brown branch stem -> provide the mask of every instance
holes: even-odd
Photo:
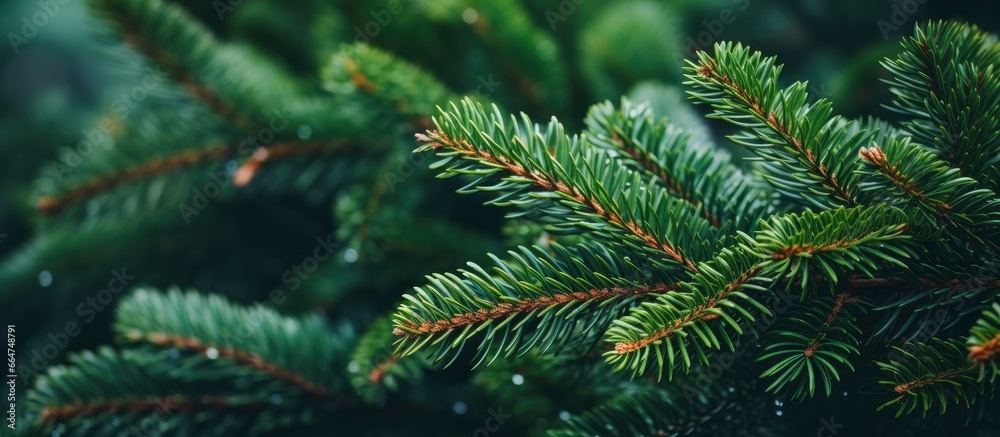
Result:
[[[208,160],[224,158],[232,153],[232,148],[225,145],[218,145],[199,150],[186,150],[165,158],[156,158],[121,171],[92,179],[58,195],[40,197],[36,203],[36,207],[41,213],[52,214],[56,213],[68,205],[93,196],[123,184],[197,164]]]
[[[962,373],[968,370],[969,366],[965,366],[938,373],[939,374],[900,384],[894,387],[894,392],[901,394],[926,386],[935,384],[940,381],[949,379]]]
[[[731,293],[751,280],[763,267],[759,265],[751,268],[745,272],[735,281],[729,284],[722,290],[703,304],[696,307],[686,315],[669,326],[661,329],[644,338],[639,340],[615,343],[615,353],[622,354],[634,352],[664,338],[671,337],[676,330],[697,320],[709,320],[719,317],[713,313],[705,313],[710,309],[715,308],[718,302],[726,298]]]
[[[613,211],[600,204],[597,200],[586,197],[577,187],[571,186],[561,181],[553,181],[546,175],[524,168],[521,164],[513,162],[502,156],[496,156],[475,147],[463,139],[452,139],[440,131],[428,131],[426,135],[422,134],[415,134],[417,139],[435,149],[443,147],[457,151],[468,157],[473,157],[500,167],[512,174],[528,179],[536,186],[544,190],[562,193],[571,197],[579,203],[587,206],[594,212],[609,222],[621,228],[626,230],[640,239],[647,245],[653,248],[664,252],[673,259],[689,270],[697,273],[697,266],[677,248],[668,242],[661,242],[657,237],[646,232],[634,221],[625,222],[623,218]]]
[[[836,295],[835,303],[822,326],[814,337],[812,343],[804,350],[804,356],[811,357],[820,346],[819,341],[831,324],[836,318],[845,304],[849,300],[851,293],[849,290]]]
[[[790,145],[798,152],[799,160],[806,164],[810,172],[819,177],[827,187],[833,191],[834,195],[842,200],[848,205],[853,205],[854,201],[846,189],[840,185],[835,174],[830,173],[826,167],[818,162],[817,158],[811,150],[805,147],[803,139],[794,136],[790,128],[779,121],[776,113],[763,107],[758,99],[727,76],[718,74],[713,62],[701,64],[696,70],[699,75],[724,87],[733,95],[741,99],[743,104],[749,108],[755,117],[780,135],[785,142]]]
[[[215,349],[219,357],[223,357],[266,373],[278,380],[286,383],[314,396],[322,398],[329,397],[330,393],[327,389],[297,374],[266,361],[256,354],[229,347],[216,347],[204,343],[196,338],[170,334],[161,332],[144,333],[139,331],[130,331],[124,335],[132,341],[146,341],[155,345],[193,351],[200,353],[205,353],[210,349]]]
[[[631,157],[642,167],[660,179],[672,193],[698,207],[703,206],[703,202],[695,198],[694,194],[685,190],[683,185],[669,173],[670,172],[654,159],[651,153],[642,151],[631,139],[624,139],[616,134],[612,134],[611,140],[621,148],[627,155]],[[707,208],[702,208],[702,217],[709,221],[714,227],[718,228],[721,224],[721,220],[709,212]]]
[[[675,290],[680,286],[673,284],[668,284],[659,283],[655,284],[624,288],[625,287],[599,289],[570,293],[559,293],[552,296],[521,300],[511,303],[499,303],[490,310],[482,309],[478,311],[453,315],[450,319],[406,324],[394,328],[393,335],[413,337],[441,332],[465,326],[505,317],[520,313],[525,313],[552,306],[591,300],[603,300],[623,296],[632,296],[653,293],[662,293]]]
[[[859,153],[860,157],[867,162],[873,165],[908,196],[913,197],[925,203],[935,209],[943,216],[947,218],[948,212],[952,207],[946,203],[939,203],[929,200],[925,194],[917,189],[916,183],[909,181],[907,176],[899,171],[898,166],[890,165],[887,157],[882,149],[877,144],[869,148],[862,148]]]

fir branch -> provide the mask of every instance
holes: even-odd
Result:
[[[1000,64],[1000,46],[993,37],[977,27],[963,23],[933,21],[916,28],[912,37],[905,38],[902,42],[903,51],[894,59],[887,59],[881,64],[894,76],[887,82],[895,96],[890,108],[911,118],[906,125],[916,142],[952,167],[959,169],[962,175],[989,184],[987,188],[997,189],[996,157],[1000,150],[997,133],[1000,128],[1000,80],[997,80],[996,69]]]
[[[291,142],[262,146],[256,149],[237,169],[233,176],[233,184],[238,187],[243,187],[249,184],[264,165],[265,163],[272,162],[279,159],[300,156],[309,156],[336,153],[355,153],[365,150],[373,151],[378,150],[370,145],[355,141],[338,141],[334,142],[318,141],[308,141],[304,142]]]
[[[835,205],[851,206],[863,203],[857,197],[854,175],[851,166],[854,156],[871,134],[857,127],[857,122],[846,122],[838,116],[832,116],[832,105],[824,99],[808,104],[807,84],[798,82],[784,89],[776,88],[781,66],[775,66],[775,58],[762,58],[761,54],[739,44],[722,43],[716,45],[713,56],[700,51],[698,60],[687,67],[689,83],[696,89],[690,94],[699,102],[711,104],[715,111],[709,116],[723,119],[748,130],[730,137],[734,142],[746,146],[763,158],[768,180],[781,192],[791,197],[825,208]]]
[[[620,297],[638,296],[653,293],[663,293],[675,290],[679,287],[675,284],[656,283],[648,285],[584,290],[570,293],[561,293],[530,299],[519,300],[501,303],[489,310],[482,309],[475,312],[456,314],[447,319],[423,322],[418,325],[414,323],[403,324],[393,330],[394,335],[412,337],[446,331],[491,320],[510,317],[519,313],[527,313],[553,306],[564,305],[574,302],[599,301]]]
[[[904,243],[905,217],[901,211],[883,206],[870,207],[840,208],[817,214],[807,211],[799,215],[790,214],[773,217],[762,224],[755,237],[744,236],[744,242],[735,250],[725,250],[712,261],[703,264],[691,282],[682,283],[682,291],[661,296],[634,309],[625,317],[614,322],[606,337],[607,341],[615,343],[615,350],[605,355],[617,370],[628,367],[637,375],[642,374],[650,365],[659,364],[658,375],[662,376],[662,368],[667,366],[669,378],[677,364],[686,372],[691,366],[691,355],[707,365],[707,349],[733,348],[732,334],[742,334],[739,320],[752,321],[751,307],[765,314],[769,311],[742,289],[766,292],[760,284],[784,279],[786,287],[794,284],[802,289],[803,299],[809,294],[808,282],[813,270],[831,287],[855,269],[870,277],[883,264],[905,265],[899,259],[914,256]],[[851,226],[836,226],[850,222]],[[711,323],[718,318],[723,323]],[[652,346],[652,352],[643,351]]]
[[[217,296],[203,296],[193,292],[182,293],[178,288],[162,294],[148,289],[139,289],[130,295],[118,306],[114,328],[124,342],[147,342],[162,347],[174,347],[204,355],[210,349],[236,363],[261,371],[265,375],[318,398],[336,397],[333,387],[336,375],[328,371],[329,367],[346,365],[343,339],[333,333],[323,320],[316,316],[301,318],[283,317],[272,309],[262,306],[242,307],[234,305]]]
[[[642,150],[642,146],[632,139],[624,136],[619,136],[615,131],[610,136],[610,141],[620,148],[625,154],[633,159],[642,168],[661,180],[672,193],[689,202],[697,206],[701,203],[694,198],[694,194],[686,191],[677,179],[661,164],[656,159],[651,153]],[[702,216],[716,227],[720,227],[721,219],[712,215],[708,211],[704,211]]]
[[[143,163],[112,173],[97,177],[73,187],[58,195],[40,197],[36,203],[36,208],[41,212],[47,214],[55,214],[70,204],[79,202],[115,188],[123,184],[153,177],[176,170],[210,161],[223,159],[233,154],[234,148],[228,145],[217,145],[203,148],[183,151],[161,158],[155,158]]]
[[[444,147],[460,152],[466,157],[478,159],[506,170],[512,174],[526,179],[539,188],[568,196],[579,203],[588,206],[590,210],[610,223],[628,231],[640,239],[650,247],[661,250],[676,261],[688,269],[693,271],[697,269],[694,263],[683,255],[680,249],[667,242],[662,242],[656,237],[648,233],[637,223],[633,221],[626,222],[612,208],[607,208],[595,199],[586,196],[576,187],[553,181],[541,174],[530,172],[519,164],[511,162],[501,156],[495,157],[488,152],[477,149],[464,140],[456,140],[449,138],[441,131],[429,131],[427,135],[417,134],[417,140],[428,145],[433,149]]]
[[[726,221],[733,222],[738,230],[750,231],[757,221],[772,212],[774,207],[767,194],[761,188],[764,183],[752,174],[745,173],[732,163],[729,154],[708,144],[695,142],[689,132],[654,116],[648,104],[635,104],[623,97],[620,108],[616,108],[609,102],[594,105],[589,111],[586,119],[588,139],[595,145],[611,152],[612,157],[657,179],[675,196],[699,208],[703,217],[718,229]]]
[[[725,242],[725,235],[699,216],[697,209],[688,203],[668,195],[652,181],[622,172],[621,166],[577,137],[569,138],[563,132],[563,127],[553,120],[544,132],[538,132],[526,115],[520,123],[512,117],[510,127],[505,126],[497,108],[490,114],[466,99],[460,108],[456,106],[435,119],[438,130],[416,135],[424,145],[417,151],[434,150],[445,159],[435,164],[433,168],[448,166],[445,175],[471,174],[479,177],[460,192],[486,191],[497,194],[498,200],[490,202],[500,205],[512,204],[528,211],[555,232],[592,232],[609,242],[644,247],[653,258],[663,256],[690,271],[696,270],[696,261],[710,254],[712,248]]]
[[[894,184],[903,191],[905,196],[915,198],[920,202],[925,204],[942,216],[946,218],[948,213],[953,208],[945,202],[937,202],[930,198],[926,193],[919,189],[916,181],[910,176],[901,172],[898,165],[890,165],[887,157],[883,150],[876,144],[869,148],[864,148],[860,150],[859,154],[862,159],[868,163],[874,166],[881,172]]]
[[[861,355],[858,347],[861,330],[855,323],[858,318],[856,312],[865,313],[860,298],[851,298],[851,291],[845,291],[832,298],[816,299],[794,309],[776,322],[766,334],[763,353],[756,361],[768,363],[769,367],[761,374],[761,378],[770,380],[769,392],[788,391],[793,399],[803,399],[813,397],[820,386],[825,396],[831,396],[834,382],[840,381],[842,372],[855,370],[849,359]]]
[[[141,11],[132,10],[126,3],[115,0],[102,0],[94,4],[122,33],[122,39],[150,59],[170,72],[171,77],[212,110],[246,131],[256,131],[260,125],[249,116],[237,111],[213,90],[198,81],[189,69],[175,56],[159,44],[156,39],[144,33],[144,29],[139,25],[135,15],[145,13],[160,15],[167,14],[178,20],[183,20],[189,27],[184,31],[190,33],[184,37],[195,39],[200,38],[218,43],[203,27],[197,25],[181,11],[161,2],[145,2]]]
[[[774,111],[761,106],[761,102],[740,85],[732,80],[727,76],[721,75],[715,70],[713,61],[704,61],[695,69],[701,76],[724,87],[730,93],[738,97],[742,104],[751,108],[759,121],[765,123],[769,127],[782,136],[785,142],[793,147],[795,152],[802,157],[803,162],[813,174],[819,177],[828,188],[832,190],[834,195],[839,198],[847,205],[851,205],[853,201],[850,195],[837,179],[836,175],[829,173],[826,167],[818,162],[816,157],[811,150],[805,148],[803,139],[795,136],[790,127],[779,120]]]
[[[880,299],[874,310],[882,313],[869,342],[879,338],[891,344],[903,342],[924,340],[938,332],[944,332],[963,322],[970,314],[980,312],[983,308],[981,303],[1000,290],[1000,281],[997,277],[995,261],[986,260],[971,253],[961,256],[954,254],[923,254],[918,263],[911,264],[907,269],[896,269],[883,275],[884,282],[892,285],[882,288],[886,291],[869,295]]]
[[[648,346],[664,338],[672,337],[676,331],[697,321],[706,321],[718,318],[718,313],[708,311],[717,308],[719,303],[728,298],[732,293],[748,283],[762,270],[762,266],[756,266],[746,271],[720,291],[700,305],[696,306],[686,313],[684,317],[676,321],[671,325],[654,332],[647,337],[636,341],[628,341],[615,343],[614,349],[617,354],[627,354]]]
[[[961,366],[959,367],[941,371],[933,375],[928,376],[915,380],[906,382],[896,385],[892,390],[899,394],[912,394],[925,387],[937,384],[947,384],[968,372],[969,366]]]
[[[514,175],[528,180],[535,186],[541,189],[566,195],[580,204],[585,205],[593,212],[610,223],[633,234],[650,247],[664,252],[671,258],[689,270],[696,271],[696,265],[684,255],[682,251],[669,242],[661,241],[655,236],[644,230],[640,224],[633,221],[626,221],[611,208],[607,208],[594,198],[585,196],[579,188],[558,181],[554,182],[542,174],[529,171],[518,163],[512,162],[502,156],[493,156],[488,152],[479,150],[464,140],[457,140],[447,137],[442,131],[430,131],[427,135],[417,134],[418,141],[427,144],[431,149],[446,148],[460,152],[466,157],[478,159],[484,162],[504,169]]]
[[[243,371],[233,371],[233,365],[196,355],[178,357],[153,349],[115,351],[109,348],[102,348],[94,352],[88,351],[69,355],[69,365],[52,367],[38,379],[27,397],[27,408],[36,420],[33,427],[36,433],[46,433],[64,427],[76,434],[96,433],[93,420],[87,417],[116,414],[119,420],[100,422],[100,433],[121,433],[154,419],[158,422],[158,432],[177,434],[222,425],[234,432],[264,431],[301,424],[316,414],[328,414],[342,408],[353,409],[354,405],[339,398],[320,401],[315,398],[275,392],[276,387]],[[293,412],[302,413],[277,424],[268,418]],[[283,395],[283,402],[275,402],[275,394]]]
[[[415,383],[429,366],[423,356],[405,356],[392,352],[391,345],[394,338],[392,331],[393,321],[391,317],[379,317],[369,326],[367,331],[359,340],[352,355],[352,360],[348,367],[352,383],[356,392],[369,402],[381,403],[389,392],[399,390],[403,383]]]
[[[213,349],[217,352],[219,357],[230,359],[236,363],[250,367],[268,374],[278,380],[284,382],[316,397],[323,398],[332,396],[328,390],[304,377],[265,360],[256,354],[231,347],[226,347],[206,343],[195,337],[188,337],[161,332],[141,332],[136,329],[122,333],[123,337],[134,342],[147,342],[160,347],[173,347],[178,349],[192,351],[204,355],[209,349]]]
[[[508,252],[513,261],[503,261],[491,254],[496,266],[491,274],[470,262],[471,271],[460,270],[461,277],[453,274],[430,276],[431,286],[415,288],[415,294],[403,296],[407,301],[396,311],[394,335],[398,336],[397,351],[405,356],[427,345],[437,345],[435,360],[457,353],[470,337],[485,330],[486,334],[479,342],[479,364],[489,357],[520,355],[535,345],[542,353],[552,348],[589,347],[610,320],[619,315],[636,299],[671,291],[677,288],[661,274],[644,270],[633,263],[633,255],[612,252],[596,243],[566,248],[554,243],[549,248],[552,254],[541,248],[522,248]]]
[[[814,269],[831,289],[843,278],[850,278],[849,272],[858,271],[871,279],[883,263],[906,268],[902,259],[915,257],[908,233],[908,219],[901,210],[883,205],[870,207],[840,208],[819,213],[808,211],[798,214],[788,214],[774,217],[762,223],[759,231],[753,237],[743,234],[744,247],[766,262],[769,270],[779,278],[785,278],[802,289],[803,298],[808,293],[811,276],[810,269]]]
[[[663,295],[652,302],[647,302],[635,308],[626,316],[613,322],[605,337],[607,341],[615,344],[614,350],[604,353],[608,361],[617,370],[630,367],[634,377],[644,374],[650,367],[659,380],[665,367],[669,378],[673,378],[674,367],[680,366],[685,372],[692,366],[692,356],[707,365],[707,349],[734,348],[732,336],[743,332],[738,319],[755,320],[749,309],[768,314],[768,310],[744,291],[766,291],[762,285],[771,280],[762,274],[764,267],[753,255],[743,251],[734,252],[726,249],[711,261],[703,263],[690,283],[684,282],[680,291]]]
[[[411,122],[419,126],[430,126],[429,118],[436,106],[458,98],[436,79],[422,69],[386,52],[369,45],[359,44],[343,46],[321,73],[324,89],[335,94],[348,95],[359,92],[369,95],[391,107],[393,111],[409,118]]]
[[[829,329],[832,322],[836,319],[844,305],[850,297],[850,291],[846,291],[839,294],[835,297],[835,303],[833,307],[830,311],[818,333],[813,337],[813,341],[809,345],[804,352],[804,356],[811,357],[819,347],[819,341],[821,336]]]
[[[987,245],[991,244],[988,237],[997,233],[1000,228],[1000,200],[993,191],[980,187],[976,181],[960,175],[960,169],[949,167],[947,163],[910,142],[908,137],[890,139],[883,147],[877,144],[860,150],[859,155],[866,166],[860,173],[865,174],[866,178],[862,185],[865,191],[879,194],[891,202],[903,206],[910,204],[916,205],[927,220],[945,227],[951,233],[963,240]],[[936,229],[928,229],[925,233],[934,233]]]
[[[905,348],[893,347],[895,357],[887,362],[876,362],[877,366],[889,376],[878,383],[891,390],[897,396],[878,407],[879,411],[895,404],[898,408],[895,416],[912,413],[919,406],[924,413],[936,406],[942,415],[950,402],[961,403],[968,408],[985,389],[986,381],[979,378],[978,363],[969,359],[963,346],[958,341],[947,341],[933,338],[928,344],[914,343]]]

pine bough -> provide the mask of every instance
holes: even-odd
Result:
[[[403,356],[426,349],[438,360],[454,361],[468,347],[476,348],[476,365],[531,354],[602,355],[611,369],[630,372],[633,379],[682,380],[752,342],[758,373],[764,391],[798,399],[832,395],[835,385],[874,361],[881,380],[857,382],[886,388],[885,407],[898,413],[941,411],[954,402],[969,406],[993,393],[1000,353],[1000,282],[994,272],[1000,220],[997,163],[1000,158],[1000,78],[995,74],[1000,48],[995,38],[969,25],[931,22],[904,41],[901,55],[884,63],[891,74],[892,109],[909,118],[900,128],[876,119],[852,120],[834,114],[831,101],[810,99],[805,82],[779,86],[780,64],[739,44],[721,43],[686,66],[690,98],[711,108],[710,118],[727,121],[739,129],[728,138],[756,154],[757,172],[744,173],[721,151],[694,141],[683,129],[656,118],[646,106],[623,99],[619,107],[604,102],[591,108],[583,134],[570,136],[556,119],[537,125],[526,116],[510,118],[467,100],[439,111],[434,128],[418,135],[420,153],[435,153],[440,177],[462,177],[467,183],[459,192],[489,194],[489,204],[511,208],[510,216],[534,219],[554,235],[579,235],[586,244],[520,247],[486,265],[428,277],[429,283],[408,294],[394,316],[398,350]],[[565,432],[658,434],[680,431],[661,411],[677,408],[668,383],[656,383],[638,398],[628,395],[568,421]],[[927,312],[961,299],[963,309],[948,316],[966,322],[932,327]],[[771,304],[783,292],[798,300],[778,314]]]
[[[431,169],[466,182],[459,192],[488,195],[490,204],[510,209],[509,217],[536,221],[556,242],[513,249],[484,265],[432,276],[406,297],[396,312],[359,338],[350,328],[330,328],[318,317],[284,318],[271,309],[239,306],[191,292],[139,290],[121,304],[115,323],[121,348],[82,353],[39,379],[29,395],[30,420],[48,433],[72,422],[72,434],[129,432],[151,422],[156,429],[190,433],[288,430],[317,431],[318,416],[348,423],[365,414],[394,414],[378,407],[386,389],[420,376],[427,364],[412,355],[450,364],[463,356],[489,371],[529,357],[536,373],[556,387],[581,386],[605,403],[573,416],[550,431],[552,435],[675,435],[703,431],[719,433],[768,425],[756,409],[776,396],[797,400],[833,395],[846,380],[884,392],[883,406],[898,414],[944,412],[952,403],[971,408],[989,401],[1000,369],[1000,281],[996,273],[1000,210],[998,161],[1000,157],[1000,78],[994,73],[1000,52],[996,38],[963,23],[929,23],[904,40],[902,54],[885,62],[894,99],[890,107],[908,119],[900,127],[875,119],[851,120],[834,114],[830,101],[810,99],[806,82],[779,86],[780,65],[740,44],[722,43],[691,61],[685,71],[692,99],[738,129],[729,139],[756,154],[756,165],[747,171],[710,143],[656,116],[647,104],[603,102],[589,110],[585,132],[571,136],[555,118],[543,125],[465,100],[439,112],[416,151],[439,156]],[[365,45],[343,49],[323,73],[331,93],[362,93],[389,106],[410,123],[424,125],[427,108],[451,94],[428,77]],[[233,125],[254,125],[263,115],[235,113],[231,104],[242,91],[220,87],[218,96],[194,93]],[[134,11],[109,0],[107,13],[125,24]],[[194,50],[166,64],[177,68],[192,65],[205,50]],[[208,68],[183,76],[211,83],[218,77]],[[126,26],[124,33],[157,34]],[[719,421],[712,412],[723,412],[733,420]],[[52,199],[74,200],[85,191]],[[279,94],[295,93],[285,82]],[[385,349],[395,336],[396,351]]]

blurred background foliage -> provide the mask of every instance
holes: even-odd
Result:
[[[174,285],[222,294],[240,304],[263,300],[275,289],[287,290],[289,302],[278,310],[292,314],[318,312],[362,329],[395,305],[400,295],[432,272],[449,271],[515,244],[532,244],[540,238],[538,229],[481,206],[482,197],[455,195],[461,181],[435,181],[426,170],[429,160],[411,157],[412,133],[426,126],[429,108],[386,107],[393,117],[358,116],[356,138],[387,137],[388,149],[369,149],[338,164],[337,155],[319,164],[308,159],[283,170],[294,189],[273,189],[282,182],[272,180],[243,188],[227,185],[206,209],[186,220],[174,205],[129,217],[128,198],[85,200],[73,212],[45,214],[44,195],[61,190],[51,168],[65,146],[73,148],[109,114],[115,114],[114,138],[141,131],[149,122],[176,136],[175,144],[207,138],[191,120],[202,116],[178,101],[176,84],[163,83],[122,118],[118,100],[145,77],[137,56],[118,39],[103,37],[107,24],[90,13],[84,0],[67,0],[28,41],[0,49],[0,323],[17,325],[22,360],[70,321],[81,324],[81,333],[48,364],[64,363],[67,354],[111,342],[111,311],[99,311],[91,322],[82,317],[78,306],[107,285],[117,270],[136,277],[132,284],[165,288]],[[174,2],[199,20],[220,40],[248,53],[249,69],[280,68],[304,88],[334,95],[345,92],[321,78],[345,74],[333,59],[344,44],[364,40],[423,69],[453,92],[495,102],[509,112],[523,111],[541,121],[553,115],[577,130],[590,104],[625,94],[651,102],[656,112],[721,143],[728,127],[705,120],[682,103],[681,61],[721,40],[740,41],[785,63],[785,77],[809,80],[812,94],[832,99],[836,111],[849,117],[870,113],[892,121],[894,114],[879,105],[890,100],[879,61],[899,51],[899,39],[911,33],[915,23],[938,18],[970,21],[993,33],[1000,30],[1000,10],[991,2],[827,0],[547,0],[508,2],[461,0],[403,0],[403,10],[373,34],[365,30],[386,2],[295,0],[287,2],[182,0]],[[456,393],[438,393],[443,406],[464,398],[471,411],[485,411],[497,368],[476,376],[478,384],[463,365],[432,376],[454,385]],[[23,34],[23,20],[42,10],[39,2],[16,0],[0,4],[0,30]],[[160,184],[182,188],[187,200],[209,173],[235,168],[236,161],[220,166],[172,172]],[[332,259],[293,283],[287,277],[329,235],[337,245]],[[304,140],[324,132],[323,119],[291,119],[287,133]],[[126,219],[107,222],[104,214],[109,204]],[[333,176],[323,181],[303,180],[311,171]],[[542,405],[518,410],[524,415],[553,408]],[[376,105],[366,99],[349,104]],[[899,12],[916,4],[914,13]]]

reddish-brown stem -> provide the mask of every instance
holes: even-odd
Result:
[[[935,384],[942,380],[949,379],[968,370],[968,367],[960,367],[936,374],[936,375],[900,384],[894,387],[894,392],[901,394],[926,386]]]
[[[207,344],[196,338],[170,334],[161,332],[144,333],[137,331],[131,331],[126,334],[127,338],[133,341],[146,341],[155,345],[193,351],[200,353],[205,353],[210,349],[214,349],[219,356],[264,372],[283,382],[296,387],[307,393],[321,398],[331,396],[327,389],[299,375],[266,361],[256,354],[229,347],[217,347]]]
[[[735,281],[729,284],[722,290],[703,304],[696,307],[686,315],[669,326],[661,329],[640,340],[621,342],[615,344],[615,350],[619,355],[633,352],[648,346],[664,338],[671,337],[675,331],[688,324],[698,320],[710,320],[719,317],[715,314],[705,312],[710,309],[715,308],[718,302],[727,298],[729,294],[748,282],[758,273],[762,270],[762,266],[755,266],[746,271]]]
[[[417,139],[435,149],[443,147],[457,151],[468,157],[473,157],[500,167],[512,174],[529,180],[536,186],[544,190],[562,193],[569,196],[579,203],[587,206],[595,213],[611,223],[626,230],[640,239],[647,245],[655,249],[662,251],[689,270],[697,272],[697,266],[676,247],[668,242],[661,242],[657,237],[646,232],[638,224],[633,221],[626,222],[621,216],[596,200],[585,196],[577,187],[571,186],[562,181],[551,181],[548,176],[526,169],[520,163],[513,162],[502,156],[496,156],[475,147],[463,139],[452,139],[440,131],[428,131],[427,135],[421,134],[416,134]]]
[[[756,117],[780,135],[786,143],[792,146],[798,154],[800,160],[806,165],[810,172],[819,177],[835,196],[842,200],[848,205],[853,205],[853,200],[846,188],[840,185],[836,175],[830,172],[824,165],[820,164],[812,151],[804,146],[803,139],[794,136],[790,128],[778,120],[777,114],[770,110],[765,109],[760,103],[758,99],[727,76],[718,74],[713,63],[709,62],[700,65],[696,70],[698,74],[709,80],[717,83],[728,89],[730,93],[742,100],[744,105],[748,106]]]
[[[521,300],[510,303],[499,303],[492,309],[482,309],[478,311],[453,315],[450,319],[424,322],[403,324],[394,328],[393,333],[398,336],[412,337],[446,331],[465,326],[510,316],[515,314],[528,312],[547,307],[591,300],[601,300],[624,296],[632,296],[653,293],[661,293],[676,290],[679,285],[657,283],[657,284],[624,288],[608,288],[570,293],[559,293],[552,296]]]
[[[188,150],[163,158],[155,158],[119,172],[96,178],[75,187],[58,195],[41,197],[36,203],[36,207],[40,212],[48,214],[56,213],[67,205],[95,195],[113,188],[124,183],[135,181],[200,163],[208,160],[224,158],[232,153],[232,149],[225,145],[218,145],[199,150]]]
[[[948,213],[952,208],[948,203],[939,203],[929,200],[925,194],[918,190],[916,184],[908,180],[908,176],[900,172],[897,166],[889,164],[888,159],[883,150],[877,144],[872,147],[860,149],[859,155],[862,159],[878,168],[883,174],[905,193],[906,196],[915,198],[925,203],[939,212],[942,216],[947,217]]]
[[[233,175],[234,186],[241,187],[246,186],[255,176],[266,162],[289,156],[312,155],[334,152],[349,152],[363,149],[365,145],[361,143],[348,141],[340,142],[328,142],[315,141],[311,142],[302,142],[282,143],[259,147],[241,165]]]
[[[850,291],[846,291],[837,295],[834,306],[811,344],[804,350],[804,356],[811,357],[819,347],[819,339],[837,317],[843,306],[850,298]]]

